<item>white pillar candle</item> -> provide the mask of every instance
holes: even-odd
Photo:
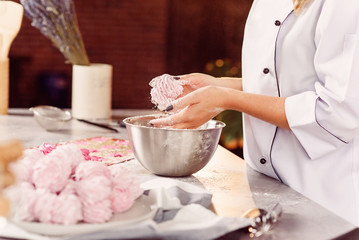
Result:
[[[112,65],[106,64],[101,64],[97,63],[89,66],[77,65],[73,65],[72,86],[72,113],[73,117],[81,119],[109,119],[111,115],[112,87]]]

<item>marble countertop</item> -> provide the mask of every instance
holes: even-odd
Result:
[[[334,239],[349,232],[353,233],[350,239],[359,239],[359,235],[354,226],[322,207],[277,181],[254,171],[248,167],[242,159],[219,146],[216,153],[210,162],[205,168],[189,177],[177,179],[195,184],[204,187],[213,194],[213,209],[218,215],[228,217],[239,217],[248,209],[252,207],[268,208],[278,201],[282,206],[283,212],[280,221],[276,223],[272,230],[257,239]],[[116,125],[116,121],[108,122],[118,130],[118,134],[108,130],[89,125],[75,120],[68,122],[61,131],[48,132],[39,126],[30,112],[25,109],[10,109],[8,115],[0,115],[0,141],[17,139],[21,141],[25,148],[35,147],[45,143],[56,143],[93,137],[103,136],[123,139],[127,139],[126,129]],[[113,110],[114,119],[120,119],[130,116],[149,114],[156,112],[152,110]],[[154,176],[145,169],[136,161],[130,161],[125,164],[144,178],[150,178]],[[246,231],[238,231],[227,235],[223,239],[250,239]]]

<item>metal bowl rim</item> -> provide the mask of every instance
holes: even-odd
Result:
[[[150,114],[148,115],[144,115],[128,117],[123,120],[123,121],[126,125],[127,126],[128,125],[132,127],[135,127],[147,129],[152,129],[170,131],[180,131],[189,132],[193,131],[197,132],[200,131],[206,131],[210,130],[221,129],[225,127],[227,125],[223,122],[218,120],[212,119],[208,121],[212,121],[216,122],[216,125],[214,127],[202,129],[185,129],[167,128],[156,128],[148,126],[138,125],[130,123],[131,120],[137,118],[153,117],[160,116],[164,116],[164,114]]]

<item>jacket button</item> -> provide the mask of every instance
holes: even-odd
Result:
[[[260,163],[263,164],[267,163],[266,162],[266,161],[263,157],[261,160],[260,158]]]
[[[280,26],[281,24],[282,23],[278,20],[276,20],[275,23],[276,26]]]
[[[263,71],[264,74],[267,74],[271,71],[267,68],[264,68]]]

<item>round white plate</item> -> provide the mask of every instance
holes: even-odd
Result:
[[[33,233],[52,236],[60,236],[67,235],[80,234],[103,230],[116,227],[121,227],[144,221],[153,218],[157,210],[157,208],[153,200],[144,195],[137,199],[132,207],[127,211],[119,214],[115,214],[108,222],[104,223],[92,223],[94,224],[86,223],[81,223],[73,225],[68,225],[50,224],[35,222],[28,222],[12,221],[13,223],[27,231]]]

